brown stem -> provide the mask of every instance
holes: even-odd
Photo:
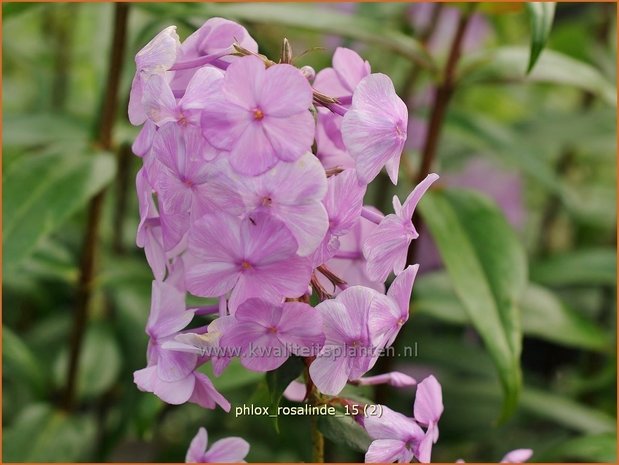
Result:
[[[415,181],[415,185],[422,181],[430,172],[435,159],[447,110],[455,89],[456,69],[461,55],[463,40],[465,36],[471,15],[476,4],[467,4],[466,10],[461,13],[443,74],[443,79],[435,90],[433,106],[431,110],[427,136],[422,152],[422,162]],[[407,265],[414,264],[416,257],[416,247],[417,241],[412,241],[408,251]],[[417,210],[412,219],[418,232],[422,231],[423,225]]]
[[[79,358],[89,311],[89,307],[95,270],[98,234],[105,191],[100,191],[90,202],[80,264],[80,273],[78,282],[73,325],[70,341],[69,362],[67,377],[67,382],[64,395],[64,406],[66,410],[71,410],[74,405]],[[105,150],[112,150],[112,133],[117,107],[118,96],[126,38],[127,22],[129,7],[127,3],[116,3],[113,34],[113,40],[110,52],[110,64],[98,137],[94,144]]]
[[[116,181],[116,203],[114,215],[114,227],[113,248],[116,253],[121,254],[124,252],[123,234],[124,224],[124,220],[126,215],[128,195],[129,191],[132,153],[131,145],[127,143],[121,146],[117,154],[118,169]]]

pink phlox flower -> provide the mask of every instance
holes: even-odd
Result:
[[[248,442],[239,437],[230,437],[216,441],[211,446],[207,451],[208,441],[208,435],[206,429],[201,427],[196,435],[192,440],[186,454],[185,463],[244,463],[245,458],[249,452],[250,446]]]
[[[372,312],[369,317],[369,322],[375,345],[379,347],[387,347],[393,344],[399,332],[409,317],[409,307],[411,294],[413,285],[419,266],[417,265],[410,265],[396,277],[387,292],[387,297],[385,305],[381,306],[381,310]]]
[[[394,213],[384,217],[378,226],[363,244],[363,253],[366,258],[368,275],[372,280],[384,281],[392,270],[397,275],[404,269],[408,248],[412,240],[417,238],[418,234],[412,222],[412,215],[418,203],[431,184],[439,178],[437,174],[429,174],[424,180],[419,183],[409,195],[402,206],[396,195],[393,199]]]
[[[269,214],[283,222],[293,235],[299,244],[298,252],[299,256],[307,256],[315,250],[323,239],[329,225],[326,209],[322,202],[327,190],[327,180],[324,169],[314,155],[307,153],[294,162],[279,162],[266,172],[254,177],[243,176],[230,169],[223,169],[220,175],[214,179],[209,197],[221,210],[240,216],[245,216],[259,211]]]
[[[160,164],[156,174],[155,185],[163,212],[169,215],[194,213],[197,217],[212,208],[208,201],[207,182],[211,177],[211,167],[207,161],[212,154],[208,145],[197,128],[182,128],[174,124],[168,124],[158,130],[153,145],[153,153]]]
[[[176,32],[176,26],[169,26],[158,34],[144,47],[138,52],[135,58],[136,68],[136,72],[131,87],[128,111],[129,121],[134,125],[140,125],[146,121],[147,117],[142,104],[144,85],[145,80],[154,75],[164,76],[168,70],[172,67],[176,59],[180,49],[180,43],[179,38]]]
[[[345,281],[348,286],[360,285],[373,289],[384,295],[386,289],[383,282],[370,280],[366,270],[366,261],[363,255],[361,246],[365,238],[378,226],[362,217],[357,219],[355,226],[346,234],[336,239],[337,241],[337,248],[333,247],[333,256],[325,264],[327,268]],[[319,273],[318,275],[321,283],[326,290],[333,294],[340,293],[340,288],[334,285]]]
[[[316,267],[326,262],[334,255],[340,246],[338,238],[350,232],[355,226],[361,214],[362,203],[366,190],[366,186],[359,184],[354,170],[348,169],[337,175],[329,177],[327,181],[327,191],[322,202],[326,210],[328,218],[328,230],[321,244],[314,254],[312,261]]]
[[[152,196],[153,191],[146,178],[145,168],[141,168],[136,177],[136,189],[138,197],[138,203],[140,215],[140,221],[137,229],[136,240],[136,245],[141,248],[144,248],[146,259],[154,275],[157,280],[163,280],[165,276],[167,260],[163,244],[163,237],[160,219]]]
[[[384,165],[393,184],[397,184],[400,158],[407,136],[408,112],[406,105],[397,95],[392,82],[388,76],[378,73],[367,76],[359,83],[355,90],[352,101],[352,105],[345,115],[342,122],[342,134],[343,140],[350,154],[355,160],[360,181],[367,184],[374,180]]]
[[[353,93],[359,82],[371,72],[369,63],[365,61],[354,51],[346,48],[338,47],[333,55],[333,67],[321,70],[314,81],[314,88],[319,91],[329,96],[341,99],[341,103],[346,109],[350,106]],[[353,159],[348,153],[341,134],[342,117],[325,108],[318,108],[316,133],[317,155],[326,168],[333,168],[337,166],[345,168],[353,168],[355,164]]]
[[[181,126],[189,126],[200,127],[201,113],[210,99],[219,94],[224,74],[220,70],[210,67],[204,67],[195,72],[188,84],[183,96],[177,101],[169,84],[163,75],[152,75],[145,83],[143,93],[143,104],[147,117],[158,126],[162,126],[167,123],[174,122]]]
[[[174,92],[183,92],[199,66],[216,66],[224,70],[232,61],[239,59],[234,54],[233,43],[238,43],[247,50],[256,53],[258,49],[258,45],[245,28],[239,24],[226,19],[215,17],[208,20],[182,43],[177,62],[191,63],[186,69],[180,69],[176,71],[171,82],[171,87]]]
[[[409,463],[417,456],[419,445],[424,437],[424,432],[414,419],[407,417],[384,406],[380,406],[381,415],[371,415],[364,419],[364,427],[373,440],[365,454],[365,463]]]
[[[243,219],[225,213],[207,214],[193,224],[189,234],[189,252],[200,261],[188,268],[186,275],[186,288],[195,295],[206,297],[218,297],[231,292],[228,304],[230,312],[234,313],[239,304],[251,297],[258,297],[275,302],[281,302],[286,297],[298,297],[306,292],[312,270],[309,260],[296,255],[298,245],[294,237],[282,222],[267,214],[260,212]]]
[[[427,428],[425,435],[419,446],[418,458],[421,462],[426,463],[430,462],[432,445],[436,443],[439,437],[439,433],[438,422],[443,412],[442,391],[441,386],[434,376],[430,375],[418,384],[414,405],[414,417],[417,422]]]
[[[202,129],[207,140],[218,149],[229,152],[229,159],[232,167],[239,173],[253,176],[263,173],[276,164],[278,160],[293,162],[310,150],[314,137],[314,120],[309,110],[312,103],[312,88],[297,68],[287,64],[278,64],[265,69],[265,65],[258,57],[247,56],[234,61],[226,71],[220,95],[208,101],[202,116]]]
[[[221,339],[221,345],[225,347],[240,347],[240,360],[244,367],[256,371],[269,371],[277,369],[293,354],[307,356],[315,355],[324,341],[324,336],[321,329],[322,325],[320,314],[313,308],[307,304],[300,302],[285,302],[281,304],[275,304],[260,299],[252,298],[240,304],[234,315],[236,322]]]
[[[323,329],[326,339],[323,347],[310,367],[309,371],[311,378],[320,391],[326,394],[333,395],[339,394],[349,379],[358,379],[368,371],[376,360],[368,323],[369,315],[380,296],[376,291],[359,286],[353,286],[338,294],[336,298],[324,301],[317,305],[316,309],[321,313],[323,322]]]

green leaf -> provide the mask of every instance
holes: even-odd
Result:
[[[542,82],[572,86],[593,93],[610,105],[616,106],[616,87],[598,70],[589,64],[572,58],[561,53],[550,50],[546,50],[539,58],[535,67],[529,75],[524,74],[530,55],[529,51],[523,47],[499,47],[492,50],[486,50],[475,53],[463,58],[460,69],[461,84],[507,83],[526,82]]]
[[[332,9],[328,9],[316,5],[279,3],[223,4],[209,3],[202,6],[211,15],[252,23],[263,23],[271,25],[279,25],[337,35],[379,46],[393,51],[427,68],[434,69],[434,64],[432,59],[421,44],[415,39],[400,32],[394,28],[385,28],[384,25],[374,20],[353,15],[347,15]]]
[[[617,459],[617,439],[615,434],[600,434],[598,435],[591,435],[583,436],[569,440],[556,447],[557,451],[558,459],[573,462],[593,462],[616,463]]]
[[[25,409],[16,420],[14,424],[4,429],[3,440],[3,462],[75,462],[88,460],[88,454],[92,451],[96,432],[96,426],[93,418],[81,415],[68,416],[65,412],[54,410],[51,406],[44,404],[33,404]]]
[[[615,249],[594,249],[573,251],[551,257],[543,261],[532,264],[531,269],[531,279],[539,283],[550,286],[601,285],[615,286],[617,277],[616,272],[617,261]]]
[[[529,284],[524,292],[520,305],[522,321],[522,329],[524,334],[541,338],[562,345],[598,351],[607,351],[612,347],[609,335],[591,321],[566,305],[549,290],[539,285]],[[470,320],[463,307],[458,300],[448,276],[444,273],[438,272],[422,276],[415,284],[415,291],[412,310],[453,324],[470,324]]]
[[[364,429],[350,416],[342,414],[335,416],[327,415],[319,417],[318,424],[319,429],[326,438],[338,444],[342,444],[354,450],[361,452],[366,452],[372,440]]]
[[[549,163],[539,156],[539,147],[530,147],[520,134],[482,115],[469,112],[461,112],[454,110],[448,114],[445,128],[452,140],[456,139],[458,143],[472,149],[480,151],[497,158],[508,165],[515,166],[534,179],[551,192],[557,194],[562,200],[565,196],[565,190],[559,179]]]
[[[549,290],[531,283],[524,294],[521,302],[523,326],[523,331],[528,335],[535,336],[564,345],[599,351],[611,351],[611,341],[609,335],[590,320],[566,305]]]
[[[282,366],[275,370],[266,373],[266,380],[269,392],[270,407],[269,412],[277,412],[282,396],[284,391],[293,380],[300,376],[304,368],[304,364],[301,358],[296,356],[291,356]],[[276,430],[279,432],[277,417],[274,417]]]
[[[47,235],[55,231],[74,213],[85,206],[90,198],[96,194],[113,179],[115,171],[115,160],[111,155],[97,154],[78,155],[71,153],[63,154],[23,157],[12,164],[3,177],[3,193],[4,197],[3,220],[4,229],[3,240],[3,272],[15,266],[31,254],[39,242]]]
[[[12,115],[4,120],[3,141],[3,147],[13,147],[32,148],[57,143],[86,143],[88,134],[88,128],[82,124],[64,116],[55,114],[43,114]]]
[[[526,388],[523,392],[521,401],[523,409],[527,410],[539,417],[550,419],[558,423],[577,431],[593,434],[612,432],[616,431],[616,420],[609,415],[603,412],[578,403],[569,398],[537,389],[531,388]]]
[[[555,13],[556,3],[552,2],[526,2],[526,8],[530,18],[531,28],[531,41],[529,62],[527,68],[527,74],[530,73],[545,46],[551,31]]]
[[[455,289],[471,321],[483,340],[497,368],[505,396],[501,420],[505,419],[512,414],[517,405],[521,382],[520,358],[522,337],[519,311],[517,305],[527,280],[527,268],[525,252],[511,228],[496,205],[477,193],[464,190],[446,190],[428,193],[420,204],[422,215],[437,245]]]
[[[87,329],[84,339],[82,350],[79,357],[78,367],[77,388],[78,396],[83,399],[98,397],[111,387],[118,377],[121,366],[121,354],[111,329],[103,324],[94,324]],[[65,349],[60,355],[55,365],[55,374],[58,385],[63,385],[67,373],[68,353]]]
[[[3,374],[12,381],[32,389],[39,395],[43,394],[48,384],[46,381],[47,376],[46,367],[41,365],[39,361],[28,346],[9,328],[5,325],[2,330]]]

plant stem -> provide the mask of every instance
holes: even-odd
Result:
[[[324,463],[324,437],[320,431],[318,426],[319,416],[317,415],[312,415],[310,419],[311,434],[312,440],[312,463]],[[311,405],[319,405],[320,401],[316,387],[312,384],[310,393],[308,399]],[[305,375],[309,378],[307,370]]]
[[[435,159],[447,110],[455,89],[456,70],[461,54],[463,41],[468,27],[470,18],[475,8],[475,4],[467,4],[466,10],[461,12],[443,74],[442,80],[435,89],[434,102],[431,110],[427,136],[422,152],[422,159],[421,166],[414,181],[415,185],[422,181],[430,172]],[[412,241],[408,251],[407,265],[413,264],[416,259],[416,247],[417,241]],[[423,226],[417,210],[412,219],[419,233]]]
[[[78,282],[73,325],[70,341],[69,362],[66,386],[64,394],[64,408],[69,411],[74,407],[79,358],[89,311],[98,245],[98,234],[105,191],[103,190],[90,201],[80,264],[80,273]],[[129,7],[127,3],[116,3],[113,34],[113,40],[110,53],[110,64],[98,136],[94,144],[105,150],[111,150],[113,146],[112,141],[112,132],[117,108],[118,96],[126,38],[127,22]]]

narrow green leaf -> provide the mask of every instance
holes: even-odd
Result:
[[[456,294],[461,301],[472,323],[482,338],[497,368],[505,396],[500,420],[505,420],[516,409],[521,383],[521,373],[519,361],[521,350],[521,336],[520,313],[517,307],[518,300],[526,284],[527,276],[526,255],[518,239],[498,208],[483,196],[467,190],[446,190],[428,193],[420,205],[422,215],[437,245],[454,286]]]
[[[12,381],[32,389],[39,395],[43,394],[47,385],[46,380],[47,376],[46,367],[42,365],[27,345],[23,342],[19,336],[6,326],[2,328],[3,374]]]
[[[338,35],[376,45],[395,52],[427,68],[434,69],[433,60],[417,40],[392,28],[385,28],[384,25],[374,20],[353,15],[348,15],[316,5],[302,4],[270,3],[226,4],[211,3],[203,5],[204,10],[214,16],[220,16],[250,23],[260,23],[280,25]]]
[[[277,412],[282,396],[284,391],[293,380],[300,376],[304,368],[304,364],[301,358],[296,356],[291,356],[282,366],[275,370],[267,372],[266,376],[266,380],[268,388],[270,401],[270,406],[269,410],[273,413]],[[279,432],[277,417],[275,417],[275,429]]]
[[[539,417],[550,419],[558,423],[577,431],[593,434],[612,432],[616,431],[616,420],[611,416],[603,412],[578,403],[569,398],[537,389],[531,388],[527,388],[523,391],[522,400],[522,407]]]
[[[522,313],[522,330],[525,335],[537,337],[562,345],[597,351],[607,351],[611,349],[610,335],[594,323],[566,305],[549,290],[539,285],[529,284],[523,294],[520,306]],[[416,281],[412,310],[453,324],[470,324],[470,320],[462,305],[458,300],[448,276],[444,273],[438,272],[422,276]]]
[[[3,147],[13,147],[30,148],[57,143],[85,143],[88,135],[87,127],[79,122],[62,115],[41,113],[41,114],[12,115],[5,118],[3,132]]]
[[[572,462],[592,462],[617,463],[617,437],[613,434],[600,434],[598,435],[588,435],[579,437],[563,442],[557,448],[557,459]]]
[[[103,324],[95,324],[87,329],[82,350],[80,354],[78,365],[77,391],[80,398],[91,399],[102,394],[111,387],[118,377],[121,366],[121,354],[113,333],[109,327]],[[55,366],[55,375],[58,385],[63,385],[66,375],[69,352],[65,351],[60,354]]]
[[[617,280],[616,269],[617,263],[616,250],[611,248],[603,249],[594,249],[573,251],[551,257],[543,261],[532,264],[531,269],[531,279],[541,284],[553,286],[596,285],[615,285]]]
[[[112,180],[115,172],[115,160],[111,155],[97,154],[64,154],[23,157],[13,163],[3,177],[4,206],[3,211],[3,272],[16,265],[32,253],[36,246],[42,238],[58,229],[69,217],[85,205],[91,197],[97,193]]]
[[[529,62],[527,68],[527,74],[531,72],[537,61],[549,37],[551,31],[555,13],[556,3],[552,2],[526,2],[526,8],[530,18],[531,30],[531,41]]]
[[[318,424],[319,429],[326,438],[338,444],[342,444],[354,450],[361,452],[366,452],[372,440],[364,429],[360,425],[356,423],[353,417],[340,414],[343,416],[334,416],[328,415],[319,417]]]
[[[75,462],[88,460],[88,454],[92,451],[95,438],[96,426],[93,418],[81,415],[75,415],[69,416],[63,412],[54,410],[51,406],[44,404],[32,404],[25,409],[16,420],[14,424],[4,430],[3,439],[3,462]]]
[[[529,60],[530,51],[523,47],[499,47],[492,50],[486,50],[471,54],[463,58],[459,73],[461,77],[461,84],[513,83],[522,82],[541,82],[573,86],[592,93],[596,95],[610,105],[616,106],[616,86],[609,81],[600,71],[589,64],[572,58],[556,51],[547,50],[539,58],[535,67],[530,74],[526,75],[523,71],[526,67]]]

